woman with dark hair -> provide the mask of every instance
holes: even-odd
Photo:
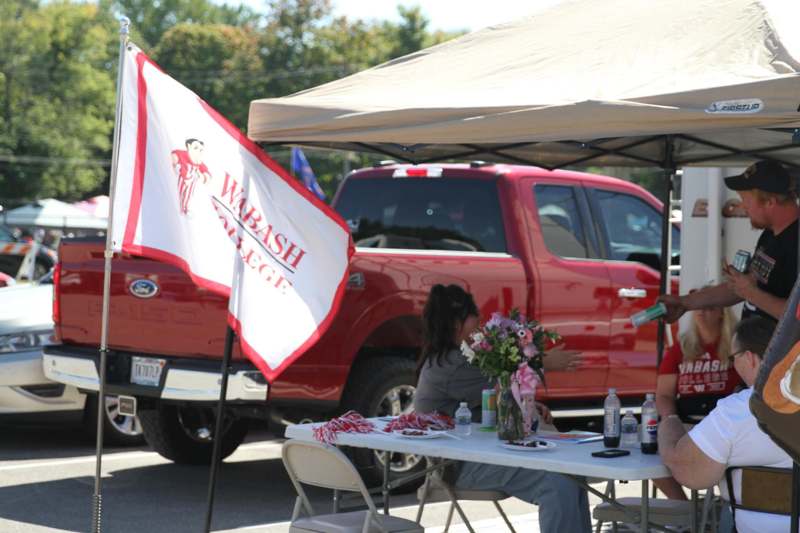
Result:
[[[458,347],[479,324],[479,312],[472,296],[458,285],[437,285],[432,288],[423,312],[423,349],[418,367],[419,376],[415,397],[415,410],[421,413],[438,412],[452,416],[460,401],[466,401],[473,411],[480,408],[482,389],[491,385],[478,368],[469,364]],[[558,532],[587,532],[591,530],[587,493],[574,482],[561,474],[526,469],[465,462],[458,465],[455,477],[455,487],[488,490],[499,490],[540,507],[539,515],[540,529],[543,533]],[[555,364],[560,368],[572,366],[575,354],[557,350],[548,368]],[[552,421],[548,412],[542,405],[544,422]]]

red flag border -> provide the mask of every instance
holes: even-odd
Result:
[[[329,312],[311,335],[276,368],[272,369],[242,335],[241,321],[228,310],[227,323],[237,334],[242,352],[259,370],[270,384],[326,332],[341,304],[348,277],[349,263],[354,251],[352,236],[346,223],[336,212],[295,180],[251,140],[201,98],[197,97],[201,106],[220,127],[269,169],[322,212],[348,234],[348,265],[339,283]],[[131,200],[121,248],[123,252],[154,259],[175,266],[185,272],[196,285],[230,298],[231,288],[193,273],[184,259],[174,254],[155,248],[133,244],[140,217],[146,158],[147,130],[147,85],[143,72],[146,63],[163,72],[161,68],[141,51],[136,51],[137,73],[137,140]]]

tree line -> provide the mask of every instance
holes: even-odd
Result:
[[[119,16],[131,18],[131,39],[170,75],[188,87],[244,131],[251,99],[283,96],[339,78],[451,38],[456,35],[431,31],[419,8],[399,8],[400,22],[362,20],[333,15],[329,0],[273,0],[266,3],[262,13],[246,6],[216,3],[209,0],[100,0],[96,3],[71,1],[5,0],[0,4],[0,203],[7,208],[34,198],[54,197],[69,201],[107,192],[114,122]],[[330,196],[344,168],[361,166],[375,160],[368,155],[317,151],[306,152],[325,192]],[[269,150],[278,162],[288,167],[289,149]]]

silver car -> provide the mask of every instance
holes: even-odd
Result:
[[[77,414],[91,435],[96,432],[97,396],[85,394],[72,387],[50,381],[45,377],[42,367],[42,347],[51,342],[53,334],[52,308],[53,288],[51,275],[47,275],[37,282],[0,288],[0,419],[10,420],[30,418],[34,415],[49,415],[63,413],[65,417]],[[107,397],[105,403],[104,435],[107,443],[133,445],[143,443],[142,431],[137,417],[119,415],[117,398]]]

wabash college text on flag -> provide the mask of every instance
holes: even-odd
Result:
[[[238,334],[243,351],[270,382],[327,329],[341,301],[353,246],[346,223],[195,94],[165,74],[137,48],[129,47],[125,57],[118,167],[112,226],[113,250],[149,257],[180,266],[198,285],[230,297],[228,322]]]

